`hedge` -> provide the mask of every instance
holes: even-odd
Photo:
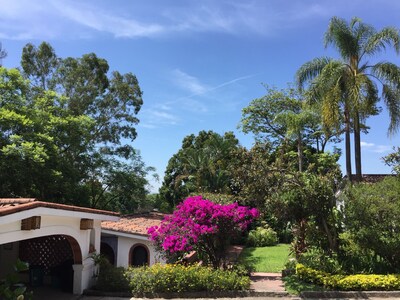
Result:
[[[323,286],[331,289],[348,291],[351,290],[362,290],[366,291],[371,290],[400,290],[400,275],[394,274],[383,275],[367,274],[345,275],[334,275],[307,267],[301,264],[296,264],[296,275],[302,280]]]
[[[145,293],[159,293],[182,292],[205,291],[211,291],[244,290],[249,289],[250,284],[250,280],[248,276],[243,276],[234,271],[215,270],[211,268],[191,265],[187,266],[175,264],[167,264],[165,265],[157,264],[150,267],[130,268],[125,272],[133,295],[142,295]]]

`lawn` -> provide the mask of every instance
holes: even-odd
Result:
[[[263,247],[248,247],[243,250],[239,258],[239,261],[250,267],[251,270],[255,272],[279,272],[283,269],[285,264],[288,260],[290,256],[289,244],[279,244],[275,246]]]

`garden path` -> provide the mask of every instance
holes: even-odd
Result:
[[[250,289],[257,291],[282,292],[286,291],[285,290],[284,287],[284,283],[283,283],[281,274],[279,273],[269,273],[255,272],[251,274],[250,278],[251,282]]]

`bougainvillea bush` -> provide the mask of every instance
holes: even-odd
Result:
[[[149,228],[148,232],[151,236],[151,240],[171,259],[177,259],[192,251],[196,251],[199,257],[204,262],[212,264],[213,268],[217,268],[224,265],[227,247],[231,239],[246,230],[253,220],[260,216],[257,209],[240,206],[236,203],[224,205],[214,203],[199,196],[188,198],[181,203],[171,215],[166,216],[160,225]]]

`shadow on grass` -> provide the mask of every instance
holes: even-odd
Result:
[[[301,293],[299,292],[308,291],[324,291],[328,290],[321,286],[310,283],[305,282],[301,280],[295,275],[290,275],[292,276],[287,276],[283,278],[283,280],[285,287],[286,291],[290,293],[291,294],[298,295]]]

